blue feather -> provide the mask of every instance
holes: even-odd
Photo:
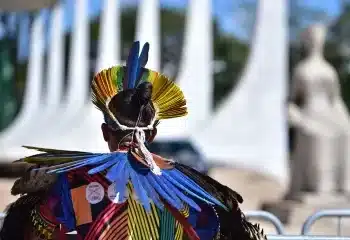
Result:
[[[48,173],[52,172],[61,173],[76,169],[82,167],[90,165],[96,165],[104,162],[112,155],[110,154],[99,154],[87,159],[81,160],[78,162],[63,168],[53,170]]]
[[[130,177],[130,173],[131,169],[129,164],[126,163],[122,173],[123,175],[122,174],[125,183],[124,186],[125,186],[125,190],[120,192],[122,193],[121,197],[122,201],[124,199],[125,201],[128,197],[128,192],[126,188],[127,185],[129,181]]]
[[[171,170],[169,171],[163,171],[162,174],[165,177],[172,183],[176,186],[178,187],[189,194],[211,205],[216,204],[226,209],[226,207],[221,203],[217,200],[205,192],[201,194],[195,193],[193,187],[194,186],[187,186],[183,185],[183,183],[187,183],[180,178],[176,179],[174,179],[169,173],[175,170]],[[195,189],[197,190],[201,190],[201,188],[197,185],[199,189]]]
[[[149,198],[151,198],[155,205],[162,210],[164,207],[163,203],[160,201],[158,193],[157,193],[148,181],[146,177],[142,175],[139,177],[140,182],[145,189],[148,194]]]
[[[138,85],[141,79],[143,71],[143,68],[146,66],[148,59],[149,48],[150,46],[148,42],[146,42],[143,47],[138,61],[137,77],[137,81],[135,85],[136,86]]]
[[[117,163],[118,163],[119,160],[117,156],[116,158],[114,158],[108,161],[103,164],[99,165],[98,166],[93,168],[88,171],[88,174],[92,175],[93,174],[103,171],[108,168]]]
[[[163,190],[167,192],[169,196],[173,199],[173,201],[177,202],[177,203],[180,207],[180,209],[184,208],[184,206],[182,202],[174,192],[173,190],[175,186],[171,185],[173,184],[166,185],[164,181],[164,177],[160,176],[153,175],[153,178],[157,180],[157,183],[161,186]]]
[[[148,42],[146,42],[143,47],[141,53],[139,57],[138,66],[138,73],[140,72],[140,68],[145,67],[147,63],[148,59],[149,48],[150,46]]]
[[[133,188],[138,198],[142,205],[146,210],[148,212],[150,212],[151,208],[150,209],[150,204],[148,196],[146,192],[138,178],[137,173],[133,170],[131,170],[130,173],[131,180]]]
[[[119,175],[121,171],[125,166],[125,162],[124,158],[120,158],[119,160],[114,166],[109,169],[106,175],[106,178],[110,181],[112,182],[117,181],[115,180],[121,177]]]
[[[126,65],[127,71],[127,78],[125,79],[126,87],[130,89],[135,87],[135,85],[137,77],[139,51],[140,45],[139,41],[135,41],[132,46],[130,51],[129,54]]]
[[[69,189],[69,184],[66,175],[60,175],[56,184],[56,186],[55,190],[60,197],[61,202],[61,207],[63,216],[58,218],[68,229],[70,231],[74,230],[76,224],[74,216],[74,210],[72,205],[72,201]]]
[[[214,203],[223,206],[217,199],[211,196],[208,192],[203,189],[195,182],[187,176],[185,175],[181,172],[176,169],[168,171],[169,175],[179,182],[184,184],[187,188],[191,189]]]
[[[84,165],[84,161],[86,160],[82,160],[77,162],[76,162],[70,165],[55,169],[48,171],[48,173],[63,173],[74,169],[78,167],[75,166],[81,167],[81,165]]]
[[[161,197],[162,197],[169,203],[177,209],[179,210],[183,208],[182,207],[183,205],[178,203],[178,202],[171,198],[167,192],[163,190],[161,186],[158,183],[154,177],[153,174],[148,174],[147,177],[147,179],[149,182],[151,184]]]
[[[128,197],[127,184],[129,180],[129,172],[127,164],[124,163],[119,169],[119,173],[118,177],[119,177],[116,182],[115,190],[118,195],[119,195],[118,202],[124,202],[127,198]]]
[[[62,170],[60,169],[72,166],[72,164],[76,164],[81,163],[85,160],[83,159],[84,160],[80,160],[76,162],[70,163],[65,163],[52,166],[44,167],[35,168],[32,170],[45,170],[49,173],[54,173],[58,170]]]
[[[163,182],[169,186],[172,186],[172,189],[175,193],[182,201],[186,203],[191,207],[197,210],[197,211],[201,211],[201,209],[195,201],[185,195],[182,191],[178,190],[179,189],[168,181],[170,180],[166,180],[168,179],[164,177],[163,180]]]
[[[76,169],[82,167],[91,165],[95,165],[104,164],[107,162],[124,154],[125,156],[125,153],[108,153],[106,154],[94,154],[94,155],[90,157],[85,159],[79,160],[68,165],[65,163],[58,165],[55,166],[55,169],[48,171],[48,173],[61,173]],[[61,165],[63,167],[58,167]],[[50,169],[50,168],[51,167],[47,168]]]
[[[210,195],[194,182],[181,172],[176,169],[168,171],[167,170],[168,175],[174,179],[176,181],[188,188],[203,196],[210,196]]]
[[[89,156],[96,155],[93,153],[62,153],[61,155],[60,153],[60,158],[68,157],[73,158],[77,157],[77,158],[81,157],[85,158]],[[57,158],[57,153],[46,153],[48,154],[43,154],[42,156],[50,158],[50,157],[55,158]]]

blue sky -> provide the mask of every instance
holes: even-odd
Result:
[[[249,38],[247,28],[252,28],[252,23],[245,24],[245,19],[246,17],[244,11],[240,11],[239,4],[244,1],[249,1],[255,3],[259,0],[212,0],[212,13],[217,19],[222,30],[228,34],[233,34],[241,38],[245,39]],[[340,14],[342,0],[299,0],[301,5],[315,7],[326,12],[329,17],[328,21],[330,21]],[[65,11],[65,25],[67,30],[71,28],[74,16],[74,0],[63,0]],[[189,0],[159,0],[162,7],[181,9],[185,11]],[[103,1],[97,0],[88,0],[88,8],[89,16],[93,17],[98,15],[102,7]],[[20,55],[27,55],[28,49],[28,33],[24,32],[22,34],[22,40],[20,44],[22,50]],[[136,6],[140,0],[120,0],[121,7]],[[299,1],[297,0],[289,0],[292,1]],[[1,33],[1,27],[0,29],[0,35]]]
[[[239,11],[239,4],[244,0],[213,0],[212,3],[213,15],[218,19],[221,29],[228,33],[232,33],[240,37],[246,33],[244,24],[233,24],[238,21],[234,21],[238,19],[244,22],[244,15],[243,11]],[[340,4],[342,0],[299,0],[301,5],[309,6],[318,8],[326,12],[330,17],[332,19],[339,14],[340,10]],[[169,8],[176,8],[185,10],[188,4],[188,0],[160,0],[161,6]],[[73,19],[74,11],[73,5],[74,0],[65,0],[66,4],[66,21],[67,27],[71,25]],[[103,1],[97,0],[89,0],[89,14],[92,16],[97,16],[102,7],[101,5]],[[120,2],[122,7],[132,6],[136,6],[141,0],[120,0]],[[250,2],[256,3],[259,0],[247,0]],[[296,0],[290,0],[293,1],[298,1]]]

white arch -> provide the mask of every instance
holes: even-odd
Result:
[[[118,64],[120,64],[120,48],[121,44],[120,37],[120,10],[119,1],[115,0],[105,0],[103,9],[101,15],[101,21],[98,57],[96,64],[98,70]],[[78,139],[74,143],[74,149],[99,152],[104,152],[108,151],[107,144],[104,142],[101,131],[100,126],[103,121],[103,116],[93,105],[90,100],[82,113],[84,118],[78,129],[73,133],[75,137],[72,139]]]
[[[121,36],[119,31],[120,21],[119,0],[104,0],[104,6],[101,15],[101,24],[100,28],[101,30],[99,36],[100,36],[98,50],[98,56],[96,64],[96,72],[97,72],[103,69],[120,63],[120,42],[119,40]]]
[[[88,79],[89,67],[89,45],[88,47],[89,39],[88,29],[89,23],[87,13],[87,1],[83,0],[76,0],[74,8],[74,22],[72,32],[70,54],[68,68],[68,79],[67,92],[63,95],[63,99],[60,106],[57,110],[55,118],[51,120],[56,123],[52,125],[47,131],[46,135],[40,137],[35,143],[42,146],[61,148],[68,140],[65,141],[62,139],[65,137],[69,139],[72,131],[76,126],[75,125],[82,121],[83,116],[80,113],[85,106],[88,99],[88,95],[89,83]]]
[[[64,43],[63,18],[63,8],[61,4],[58,4],[52,11],[52,18],[50,24],[48,55],[48,63],[46,71],[46,75],[47,81],[46,86],[43,90],[43,97],[40,103],[40,112],[39,112],[36,120],[29,130],[26,137],[21,140],[21,145],[33,145],[40,143],[39,139],[44,136],[46,138],[55,121],[59,120],[59,112],[63,91],[63,83],[64,77],[63,65]]]
[[[88,79],[89,67],[89,58],[90,60],[89,51],[89,29],[88,8],[87,1],[83,0],[75,0],[74,25],[72,29],[72,42],[70,52],[68,81],[67,94],[63,105],[65,121],[62,128],[66,128],[66,124],[71,124],[71,121],[77,117],[76,114],[86,103],[88,99],[89,83]]]
[[[136,39],[134,40],[139,40],[142,45],[146,42],[149,42],[151,47],[150,48],[149,57],[147,65],[147,68],[157,71],[160,71],[160,59],[161,61],[160,50],[161,45],[160,42],[160,11],[159,0],[142,0],[139,5],[136,23]]]
[[[102,151],[104,152],[108,150],[106,144],[103,140],[100,128],[103,118],[102,114],[90,104],[90,97],[82,98],[86,100],[77,104],[69,103],[72,110],[75,110],[75,117],[71,119],[72,121],[66,123],[66,127],[62,125],[61,131],[56,133],[52,141],[46,142],[45,146],[57,148],[89,151],[93,151],[97,152]],[[113,65],[119,62],[119,50],[120,42],[118,37],[119,35],[119,10],[117,1],[105,0],[105,4],[101,15],[102,19],[98,53],[98,59],[96,64],[97,68],[102,68],[109,67],[105,64]],[[89,66],[87,61],[79,57],[79,61],[72,61],[72,69],[79,69],[79,75],[83,79],[69,86],[69,92],[73,95],[77,88],[86,90],[85,94],[87,97],[87,92],[90,85],[88,79],[86,68]],[[86,19],[87,15],[86,10],[82,11],[81,9],[87,6],[80,3],[76,9],[76,13],[79,13],[79,18],[83,13]],[[80,23],[81,30],[85,31],[84,35],[87,37],[87,29],[86,29],[88,22],[84,20],[84,26]],[[75,77],[78,73],[78,71],[70,76],[70,81],[74,81]],[[79,52],[76,50],[75,54],[82,57],[82,47]],[[85,70],[85,74],[81,74],[81,70]],[[79,97],[84,93],[80,92]],[[88,50],[87,45],[84,49]],[[82,63],[84,67],[80,67]],[[82,42],[82,38],[77,38],[81,40]],[[84,44],[86,44],[86,38]]]
[[[190,0],[186,20],[184,46],[182,59],[180,66],[179,76],[177,82],[183,91],[187,100],[187,104],[189,112],[188,116],[184,118],[172,119],[160,123],[157,139],[162,140],[170,140],[176,138],[185,138],[189,137],[198,130],[200,131],[206,124],[211,113],[213,85],[212,64],[212,41],[211,4],[211,0]]]
[[[45,147],[56,148],[75,148],[73,143],[77,140],[72,135],[72,130],[79,127],[84,118],[84,117],[81,113],[85,108],[88,97],[88,91],[89,87],[88,74],[89,66],[88,43],[89,39],[88,30],[87,1],[83,0],[75,0],[75,6],[74,25],[73,25],[69,64],[69,71],[67,92],[64,96],[63,100],[60,105],[56,110],[54,114],[49,120],[45,126],[44,133],[43,135],[39,135],[31,142],[25,143],[28,144]],[[11,156],[18,158],[29,152],[25,149],[20,149],[16,148],[11,150]],[[63,81],[63,67],[60,72],[62,75],[60,80]],[[53,54],[52,49],[50,49],[50,54]],[[63,54],[59,57],[63,60]]]
[[[48,52],[48,60],[47,79],[48,79],[46,91],[44,91],[44,104],[47,104],[47,106],[44,110],[45,120],[45,124],[47,128],[51,127],[52,122],[47,122],[47,120],[53,120],[52,117],[57,118],[57,111],[59,108],[61,103],[63,92],[64,70],[64,32],[63,25],[64,15],[63,8],[62,4],[57,4],[52,11],[52,17],[50,29],[50,34],[49,38],[50,40]]]
[[[11,157],[11,159],[17,159],[35,152],[21,147],[23,145],[31,145],[44,146],[48,139],[52,137],[51,133],[56,125],[60,120],[61,115],[60,110],[63,91],[64,72],[63,68],[64,40],[63,17],[63,8],[62,4],[57,4],[52,11],[52,17],[50,25],[48,56],[47,75],[47,85],[43,92],[43,97],[40,102],[39,111],[36,115],[36,118],[31,127],[26,130],[26,135],[19,140],[16,145],[11,145],[6,148],[7,154],[4,154]]]
[[[9,127],[0,133],[0,143],[1,153],[4,158],[6,158],[8,153],[7,149],[11,146],[17,146],[21,141],[21,139],[34,123],[37,118],[40,107],[42,84],[42,69],[44,38],[43,32],[44,18],[40,13],[35,19],[32,26],[30,45],[30,52],[28,62],[28,69],[27,78],[22,107],[20,113]]]
[[[286,140],[286,131],[287,133],[285,107],[287,75],[287,6],[286,1],[260,0],[257,15],[255,34],[251,51],[246,68],[238,85],[219,109],[205,129],[198,132],[195,138],[207,156],[213,161],[218,161],[237,166],[245,167],[268,174],[272,175],[283,181],[287,181],[287,172],[286,161],[287,157]],[[270,33],[273,28],[273,34]]]

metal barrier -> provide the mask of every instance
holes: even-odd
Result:
[[[350,240],[350,237],[340,237],[341,233],[341,218],[346,217],[350,217],[350,209],[336,209],[332,210],[323,210],[319,211],[307,218],[303,225],[302,230],[302,235],[284,235],[285,231],[284,230],[284,226],[280,220],[274,215],[268,212],[264,211],[246,211],[245,215],[248,219],[252,218],[259,219],[269,222],[274,225],[275,228],[278,235],[267,235],[267,240]],[[310,232],[311,226],[318,220],[326,217],[336,217],[339,219],[338,224],[338,230],[337,232],[338,236],[316,236],[308,235]]]
[[[281,221],[274,215],[266,211],[247,211],[244,213],[247,219],[254,218],[263,220],[269,222],[274,225],[275,228],[278,235],[267,235],[267,240],[350,240],[350,237],[340,237],[341,231],[340,224],[341,226],[341,218],[345,217],[350,218],[350,209],[330,209],[326,210],[321,210],[315,213],[309,217],[307,219],[304,223],[302,229],[302,235],[284,235],[285,231],[284,232],[284,227]],[[318,236],[306,235],[309,233],[312,226],[316,221],[322,218],[325,218],[336,217],[339,219],[338,224],[338,236]],[[6,214],[0,212],[0,222],[5,218]]]
[[[344,217],[350,218],[350,209],[330,209],[326,210],[322,210],[318,211],[309,217],[307,219],[303,224],[301,234],[304,235],[308,235],[313,224],[318,220],[322,218],[327,218],[334,217],[338,218],[337,233],[338,236],[341,236],[341,219]]]
[[[276,230],[277,234],[282,235],[286,232],[284,232],[284,227],[281,221],[274,215],[269,212],[265,211],[246,211],[245,214],[246,218],[248,219],[252,218],[259,219],[269,222],[273,224]]]

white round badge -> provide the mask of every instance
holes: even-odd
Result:
[[[96,204],[102,201],[104,197],[104,189],[102,185],[100,183],[96,182],[91,182],[86,188],[86,198],[88,202],[92,204]]]

